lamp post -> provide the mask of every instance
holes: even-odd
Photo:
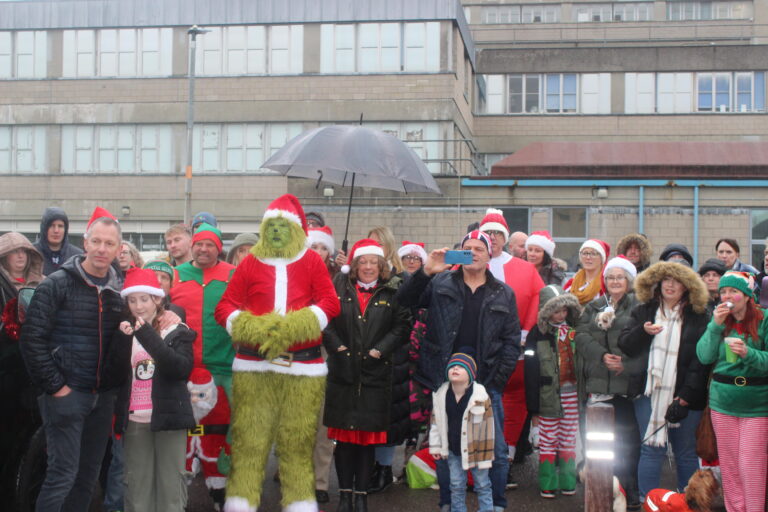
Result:
[[[186,160],[185,163],[185,200],[184,223],[188,225],[191,220],[192,168],[193,135],[194,115],[195,77],[196,51],[196,42],[197,36],[211,31],[194,25],[186,31],[190,37],[190,46],[189,67],[188,82],[189,86],[188,97],[187,119],[186,123],[187,135]]]

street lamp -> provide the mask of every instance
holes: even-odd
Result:
[[[195,78],[196,48],[196,43],[197,35],[210,32],[211,30],[198,27],[197,25],[192,25],[187,32],[190,37],[190,47],[188,83],[189,84],[187,118],[187,140],[185,170],[185,204],[184,221],[188,225],[191,220],[192,166],[193,136],[194,114]]]

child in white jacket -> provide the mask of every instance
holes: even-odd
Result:
[[[489,472],[494,456],[494,423],[490,397],[482,385],[474,382],[477,372],[477,366],[473,358],[467,353],[459,352],[452,356],[446,368],[447,381],[433,394],[433,409],[429,439],[430,453],[436,459],[447,459],[450,473],[451,512],[466,512],[466,491],[467,471],[471,469],[480,512],[493,512],[493,502]]]

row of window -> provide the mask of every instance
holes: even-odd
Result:
[[[322,73],[383,72],[432,72],[440,70],[440,22],[435,22],[397,23],[323,24],[319,40]],[[163,77],[173,75],[173,28],[64,30],[62,37],[62,78],[111,77]],[[206,27],[211,31],[197,36],[196,74],[200,76],[286,74],[303,74],[304,25],[248,26]],[[48,35],[46,31],[0,31],[0,78],[43,78],[47,77]]]
[[[178,168],[176,144],[184,144],[182,130],[175,134],[172,125],[153,124],[149,125],[66,125],[61,127],[61,157],[60,168],[62,173],[173,173]],[[288,141],[305,129],[302,123],[235,123],[231,124],[196,124],[193,133],[193,169],[197,172],[262,173],[261,164]],[[49,167],[47,160],[47,136],[49,128],[45,126],[0,126],[0,173],[45,173]],[[366,125],[386,132],[406,142],[425,161],[432,172],[441,173],[439,160],[442,154],[440,122],[422,123],[366,123]]]
[[[635,2],[572,4],[570,20],[562,20],[561,4],[537,5],[504,5],[482,8],[480,22],[484,24],[505,24],[556,23],[567,21],[579,23],[590,22],[633,22],[654,20],[654,3],[650,1]],[[666,21],[722,20],[733,19],[750,19],[753,14],[753,3],[749,1],[668,1],[666,7]],[[466,8],[465,13],[471,12]]]
[[[765,72],[709,72],[705,73],[624,73],[624,113],[631,114],[662,113],[764,112],[766,91]],[[484,75],[485,87],[479,87],[478,111],[482,114],[555,114],[569,113],[592,114],[611,114],[611,75],[607,73],[556,74],[530,74]]]

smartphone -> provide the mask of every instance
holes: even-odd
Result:
[[[448,250],[445,254],[445,264],[471,264],[473,260],[472,256],[472,252],[469,250]]]

